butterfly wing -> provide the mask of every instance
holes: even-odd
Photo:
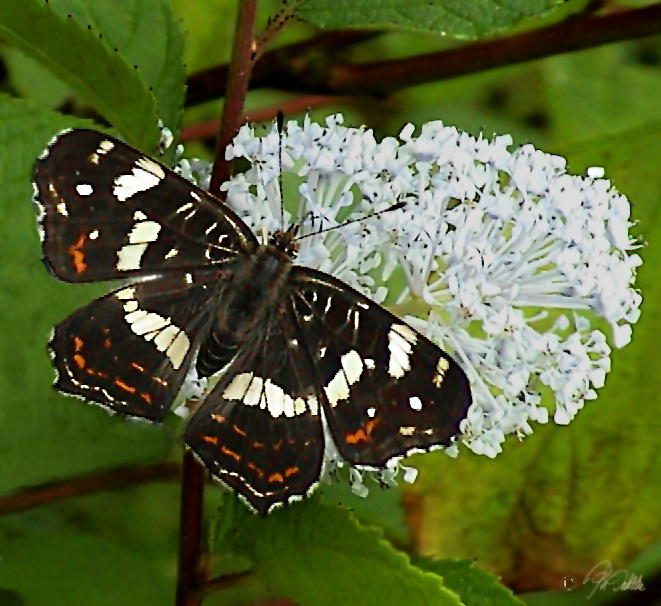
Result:
[[[427,450],[436,445],[448,445],[459,432],[459,425],[472,401],[468,379],[456,362],[430,341],[383,308],[340,281],[325,273],[297,266],[290,277],[294,285],[293,306],[301,336],[316,370],[318,383],[322,386],[329,428],[339,452],[352,464],[381,467],[390,459],[416,449]]]
[[[258,512],[265,513],[274,506],[305,495],[315,486],[321,473],[324,441],[315,376],[305,349],[294,335],[291,313],[275,313],[252,342],[243,343],[240,352],[188,424],[184,439],[215,476],[236,491]]]
[[[199,272],[156,278],[121,288],[80,308],[55,327],[49,345],[57,375],[55,386],[58,390],[95,402],[115,412],[158,421],[171,405],[181,386],[197,347],[208,331],[211,316],[209,283],[220,283],[219,271],[199,270]]]
[[[226,205],[157,162],[110,136],[94,131],[81,129],[64,132],[57,137],[38,161],[34,172],[35,202],[42,210],[40,219],[44,262],[51,273],[66,282],[88,282],[121,278],[140,272],[152,273],[231,261],[238,255],[252,252],[258,244],[251,231]]]

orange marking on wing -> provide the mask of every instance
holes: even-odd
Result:
[[[221,447],[221,452],[233,458],[237,461],[241,459],[240,455],[232,451],[224,446]]]
[[[135,362],[131,362],[131,366],[141,372],[144,372],[145,368],[139,364]]]
[[[87,235],[81,234],[76,242],[68,249],[75,272],[79,274],[83,273],[87,270],[87,266],[85,262],[85,258],[84,254],[81,250],[87,239]]]
[[[299,472],[300,471],[298,467],[291,467],[285,470],[285,477],[288,477]]]
[[[152,401],[151,395],[145,392],[143,392],[139,395],[148,403],[151,403]]]
[[[84,344],[83,340],[80,338],[76,336],[75,338],[74,336],[74,351],[78,352],[79,351],[81,350]]]
[[[270,476],[269,475],[268,481],[271,482],[284,482],[284,480],[283,476],[279,473],[275,473]]]
[[[135,388],[128,385],[119,379],[117,379],[114,381],[117,386],[126,391],[130,393],[134,393],[136,390]]]
[[[246,434],[246,432],[244,431],[236,425],[233,425],[232,427],[234,431],[240,435],[245,436]]]
[[[80,369],[84,368],[86,364],[85,359],[84,357],[79,354],[74,354],[73,359],[75,363]]]
[[[349,444],[353,444],[357,443],[361,441],[366,441],[367,437],[365,433],[362,428],[352,434],[345,434],[345,441]]]
[[[223,422],[227,419],[221,415],[217,414],[212,414],[211,417],[214,421],[219,422]]]
[[[364,428],[360,428],[354,434],[345,434],[345,441],[349,444],[353,444],[357,443],[361,441],[370,441],[370,436],[375,426],[379,423],[378,419],[371,419],[365,424]]]
[[[218,440],[216,437],[212,436],[202,436],[202,438],[205,442],[213,444],[217,444]]]
[[[249,463],[248,466],[251,469],[261,478],[265,475],[264,474],[262,470],[257,467],[252,463]]]

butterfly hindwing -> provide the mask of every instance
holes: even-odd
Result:
[[[315,376],[305,349],[292,331],[292,318],[276,313],[265,324],[253,342],[243,344],[241,351],[188,424],[184,439],[215,476],[238,492],[258,511],[265,513],[273,506],[307,494],[319,479],[323,460],[324,440]]]
[[[459,434],[459,423],[464,418],[471,399],[468,380],[457,364],[439,348],[402,321],[345,284],[327,274],[306,268],[294,267],[291,279],[297,286],[294,302],[296,317],[328,404],[327,419],[331,434],[341,455],[352,464],[382,468],[389,459],[416,449],[425,450],[437,445],[449,445],[453,437]]]
[[[90,400],[119,413],[158,421],[171,405],[186,375],[196,348],[208,331],[211,315],[208,281],[212,277],[222,284],[217,271],[201,271],[169,277],[160,277],[123,287],[75,311],[55,328],[49,345],[58,375],[55,387],[60,390]]]
[[[141,272],[145,274],[231,261],[239,254],[250,254],[258,244],[250,229],[229,209],[218,200],[179,176],[163,165],[106,134],[83,129],[64,132],[55,139],[35,167],[35,201],[42,209],[41,224],[44,262],[51,273],[67,282],[87,282],[121,278]]]

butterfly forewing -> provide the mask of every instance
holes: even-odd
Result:
[[[116,412],[156,420],[160,419],[176,397],[201,339],[208,333],[212,313],[208,284],[216,284],[215,291],[222,282],[219,271],[199,271],[174,277],[160,277],[123,287],[75,311],[54,329],[50,344],[58,376],[55,386],[60,390],[98,403]]]
[[[459,432],[459,422],[464,418],[471,401],[468,379],[456,363],[440,349],[401,320],[350,287],[327,274],[306,268],[294,268],[292,280],[298,286],[293,300],[299,328],[309,351],[328,404],[327,419],[334,442],[344,458],[353,464],[381,467],[390,459],[416,449],[425,450],[438,445],[448,445]]]
[[[317,483],[321,472],[324,444],[317,385],[315,374],[305,348],[295,335],[291,310],[272,314],[251,341],[244,343],[240,353],[189,423],[185,435],[186,441],[216,477],[239,492],[256,510],[264,513],[274,506],[304,495]]]
[[[63,133],[55,139],[35,168],[35,200],[42,208],[43,261],[56,277],[69,282],[86,282],[122,278],[140,273],[145,274],[231,261],[239,254],[250,254],[258,244],[251,231],[236,215],[217,200],[159,163],[107,135],[90,130],[76,130]]]

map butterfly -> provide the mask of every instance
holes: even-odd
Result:
[[[392,458],[452,443],[471,402],[469,382],[460,367],[433,343],[380,306],[331,275],[295,264],[297,227],[275,232],[262,244],[239,216],[225,204],[150,158],[107,135],[89,130],[70,130],[57,136],[35,164],[34,183],[45,266],[53,276],[68,283],[122,280],[120,287],[72,313],[54,329],[49,346],[57,373],[56,388],[125,415],[159,421],[173,403],[192,364],[201,378],[224,372],[189,421],[183,438],[216,478],[236,491],[255,511],[266,513],[274,506],[303,497],[317,485],[323,468],[326,426],[341,456],[352,465],[383,470]]]

